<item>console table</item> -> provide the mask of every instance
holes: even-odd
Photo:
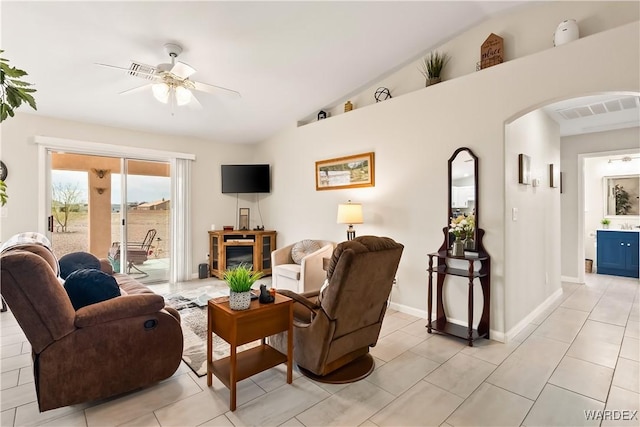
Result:
[[[473,346],[473,341],[483,337],[489,339],[490,319],[490,258],[484,249],[481,241],[485,230],[477,229],[477,238],[478,252],[465,252],[465,256],[457,257],[450,255],[447,246],[447,240],[448,228],[444,228],[445,242],[438,252],[428,254],[429,260],[428,274],[427,327],[428,333],[432,333],[433,330],[467,340],[469,346]],[[448,275],[468,278],[467,325],[463,326],[449,322],[444,309],[444,288],[445,280]],[[482,314],[477,329],[473,329],[474,297],[474,279],[479,279],[483,295],[483,301]],[[436,319],[432,321],[433,279],[434,272],[437,276],[436,315]],[[454,268],[449,265],[453,259],[468,263],[466,268]],[[436,257],[437,264],[434,268],[433,261]],[[479,265],[479,269],[475,268]]]
[[[276,231],[270,230],[214,230],[209,232],[209,268],[211,276],[223,279],[225,269],[234,267],[242,263],[251,264],[254,271],[261,271],[266,275],[272,274],[271,252],[276,249]]]
[[[212,386],[212,373],[230,390],[230,410],[234,411],[236,407],[236,388],[237,382],[270,368],[286,362],[287,366],[287,383],[292,384],[293,338],[293,300],[280,294],[276,294],[274,303],[262,304],[257,300],[252,300],[249,310],[230,310],[227,296],[208,300],[207,369],[207,386]],[[230,356],[219,360],[213,360],[213,349],[212,336],[213,332],[230,344]],[[267,344],[264,338],[287,330],[287,356],[281,353]],[[261,339],[261,345],[238,353],[237,347]]]

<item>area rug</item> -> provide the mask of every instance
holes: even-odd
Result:
[[[212,291],[210,286],[203,290],[189,291],[164,295],[166,304],[178,310],[181,317],[181,323],[183,334],[183,352],[182,359],[198,377],[206,376],[207,370],[207,301],[211,298],[228,295],[228,288],[222,291]],[[229,356],[230,352],[229,344],[213,333],[213,359],[217,360]],[[260,343],[260,341],[237,347],[238,352],[250,348]]]
[[[181,324],[184,338],[182,359],[193,371],[199,377],[205,376],[207,372],[207,305],[201,306],[192,297],[176,294],[165,295],[165,300],[166,304],[178,310],[181,317]],[[227,342],[213,334],[213,355],[214,359],[220,359],[230,355],[230,348]]]

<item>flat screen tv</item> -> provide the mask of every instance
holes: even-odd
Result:
[[[246,164],[244,165],[221,165],[222,185],[222,193],[270,193],[270,166],[267,164]]]

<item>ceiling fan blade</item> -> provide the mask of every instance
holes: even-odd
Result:
[[[112,68],[125,71],[130,71],[130,69],[128,68],[111,65],[107,64],[99,63],[94,63],[94,65],[96,65],[104,67]]]
[[[240,93],[234,90],[218,86],[208,84],[200,82],[193,81],[194,86],[195,90],[211,94],[216,95],[223,93],[231,95],[239,98],[241,97]]]
[[[192,94],[191,101],[187,105],[190,109],[195,110],[202,110],[203,108],[202,104],[199,101],[195,94],[195,93],[192,92]]]
[[[187,64],[183,62],[176,62],[171,69],[170,72],[171,73],[181,78],[181,79],[185,79],[194,74],[197,70]]]
[[[133,76],[149,80],[156,80],[160,78],[160,75],[157,74],[154,67],[142,64],[134,63],[135,68],[129,67],[130,68],[121,67],[107,64],[97,63],[93,64],[104,67],[111,68],[123,71],[132,76]]]
[[[151,87],[154,84],[150,83],[148,84],[147,84],[129,89],[125,90],[126,91],[119,92],[119,95],[131,94],[134,93],[139,92]]]

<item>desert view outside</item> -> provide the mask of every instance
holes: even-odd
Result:
[[[110,202],[102,200],[102,210],[106,209],[104,219],[110,219],[110,227],[94,224],[90,225],[89,188],[91,177],[87,171],[59,170],[53,169],[52,174],[52,213],[53,219],[52,248],[55,254],[59,258],[68,253],[83,251],[92,252],[99,258],[107,257],[109,248],[112,243],[122,241],[121,233],[120,190],[121,175],[117,173],[110,173]],[[143,264],[152,264],[154,260],[165,260],[169,259],[170,237],[169,223],[170,215],[170,176],[128,175],[127,180],[127,225],[126,230],[128,243],[142,242],[150,229],[155,229],[157,233],[148,252],[148,260]],[[93,233],[109,233],[111,236],[102,236],[107,245],[100,245],[100,251],[90,251],[89,226]]]
[[[153,228],[157,230],[156,238],[151,248],[149,258],[168,258],[170,244],[169,227],[169,210],[150,211],[130,210],[128,214],[129,222],[129,241],[136,242],[141,242],[149,229]],[[59,230],[53,232],[52,239],[53,251],[58,258],[68,253],[80,251],[88,251],[88,213],[84,212],[71,212],[66,233]],[[111,242],[120,242],[120,213],[113,212],[111,216]],[[99,257],[106,257],[106,254],[93,254]]]

